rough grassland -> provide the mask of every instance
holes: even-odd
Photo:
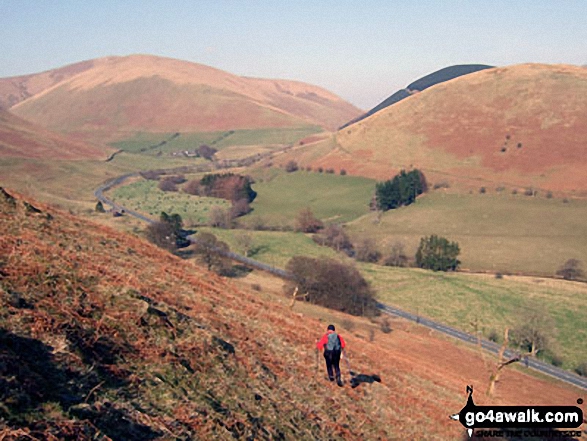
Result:
[[[261,218],[270,225],[279,225],[294,226],[295,218],[299,211],[307,207],[311,209],[316,217],[328,223],[344,223],[363,215],[369,212],[368,204],[375,188],[375,181],[365,178],[301,171],[289,173],[271,170],[253,175],[257,182],[252,186],[259,194],[251,206],[255,210],[244,218],[242,222],[250,222],[256,218]]]
[[[587,265],[587,201],[571,200],[566,204],[560,199],[548,199],[506,194],[464,195],[433,192],[418,199],[414,205],[386,212],[378,221],[376,213],[365,216],[348,225],[349,232],[356,237],[369,237],[375,239],[384,253],[396,239],[405,243],[407,254],[414,255],[421,237],[432,234],[437,234],[458,242],[461,250],[462,267],[477,271],[491,271],[545,275],[551,276],[567,260],[573,258],[581,260]]]
[[[587,351],[587,285],[582,283],[527,277],[505,276],[502,280],[490,275],[482,275],[455,273],[437,273],[415,269],[402,269],[359,263],[358,267],[377,292],[380,301],[398,306],[410,312],[424,316],[470,333],[475,332],[471,324],[476,320],[483,335],[486,339],[493,330],[501,336],[505,327],[515,327],[526,312],[535,309],[548,312],[556,325],[550,336],[555,340],[554,352],[563,357],[565,368],[572,369],[585,360],[584,355]],[[291,257],[298,255],[339,259],[352,264],[353,260],[327,247],[317,246],[308,235],[288,232],[264,232],[205,228],[198,230],[211,232],[224,241],[236,252],[243,252],[238,237],[245,233],[252,236],[250,256],[255,259],[283,269]]]

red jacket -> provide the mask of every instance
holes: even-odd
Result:
[[[318,342],[316,346],[317,346],[318,349],[323,349],[326,344],[327,344],[328,340],[328,335],[335,332],[336,331],[329,330]],[[344,340],[340,334],[338,334],[339,340],[340,338],[341,349],[345,349],[346,344]]]

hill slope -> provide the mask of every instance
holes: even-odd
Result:
[[[411,83],[407,87],[396,92],[369,111],[362,115],[343,125],[341,129],[360,121],[383,109],[396,103],[410,96],[415,93],[420,92],[434,85],[465,75],[482,70],[492,68],[492,66],[475,64],[469,65],[457,65],[444,68],[427,75]]]
[[[478,186],[504,183],[511,186],[532,186],[563,191],[587,191],[587,70],[575,66],[530,64],[484,70],[433,86],[338,132],[334,149],[320,160],[313,162],[317,165],[343,167],[356,174],[387,178],[401,168],[415,167],[424,169],[434,179],[466,179]]]
[[[64,160],[93,159],[105,159],[114,149],[99,147],[80,141],[73,140],[30,123],[5,111],[0,109],[0,158],[36,158]]]
[[[459,410],[464,404],[464,384],[485,382],[487,366],[473,351],[433,337],[415,327],[404,331],[398,322],[392,335],[380,335],[374,343],[357,333],[345,333],[354,367],[365,373],[381,373],[384,383],[340,389],[322,380],[312,348],[315,337],[326,325],[288,308],[282,301],[263,293],[237,289],[226,281],[143,241],[11,195],[0,189],[0,395],[0,434],[17,437],[95,439],[100,433],[114,439],[411,439],[457,439],[463,428],[447,419],[448,412]],[[575,392],[511,371],[502,378],[494,403],[555,404],[577,399]]]
[[[54,130],[81,133],[93,131],[138,132],[191,132],[235,129],[316,125],[332,130],[361,112],[357,108],[319,87],[293,81],[259,79],[240,77],[206,66],[178,60],[144,55],[134,55],[125,57],[111,57],[93,60],[90,67],[43,90],[12,107],[12,111],[20,116]]]

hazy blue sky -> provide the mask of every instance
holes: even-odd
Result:
[[[0,0],[0,77],[33,73],[96,57],[144,53],[183,59],[216,67],[239,75],[300,80],[322,86],[365,109],[372,107],[395,91],[421,76],[452,64],[474,63],[505,65],[527,62],[587,64],[587,0],[436,0],[404,1],[240,0],[145,1],[131,0]]]

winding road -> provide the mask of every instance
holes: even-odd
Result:
[[[418,316],[389,305],[378,303],[378,308],[384,313],[405,319],[464,342],[472,344],[478,344],[478,337],[423,317]],[[587,391],[587,378],[578,375],[530,357],[521,362],[528,368],[539,372]],[[114,209],[125,213],[147,223],[154,223],[154,220],[142,214],[119,205],[105,196],[104,192],[117,185],[122,184],[127,178],[138,176],[138,173],[129,173],[107,181],[94,191],[94,196],[104,204],[110,205]],[[292,279],[293,275],[283,270],[246,257],[233,252],[217,251],[229,258],[244,264],[270,273],[285,279]],[[481,340],[481,347],[490,353],[498,354],[500,346],[488,340]],[[504,355],[509,358],[513,357],[517,354],[511,350],[506,350]],[[193,237],[188,238],[193,242]]]

